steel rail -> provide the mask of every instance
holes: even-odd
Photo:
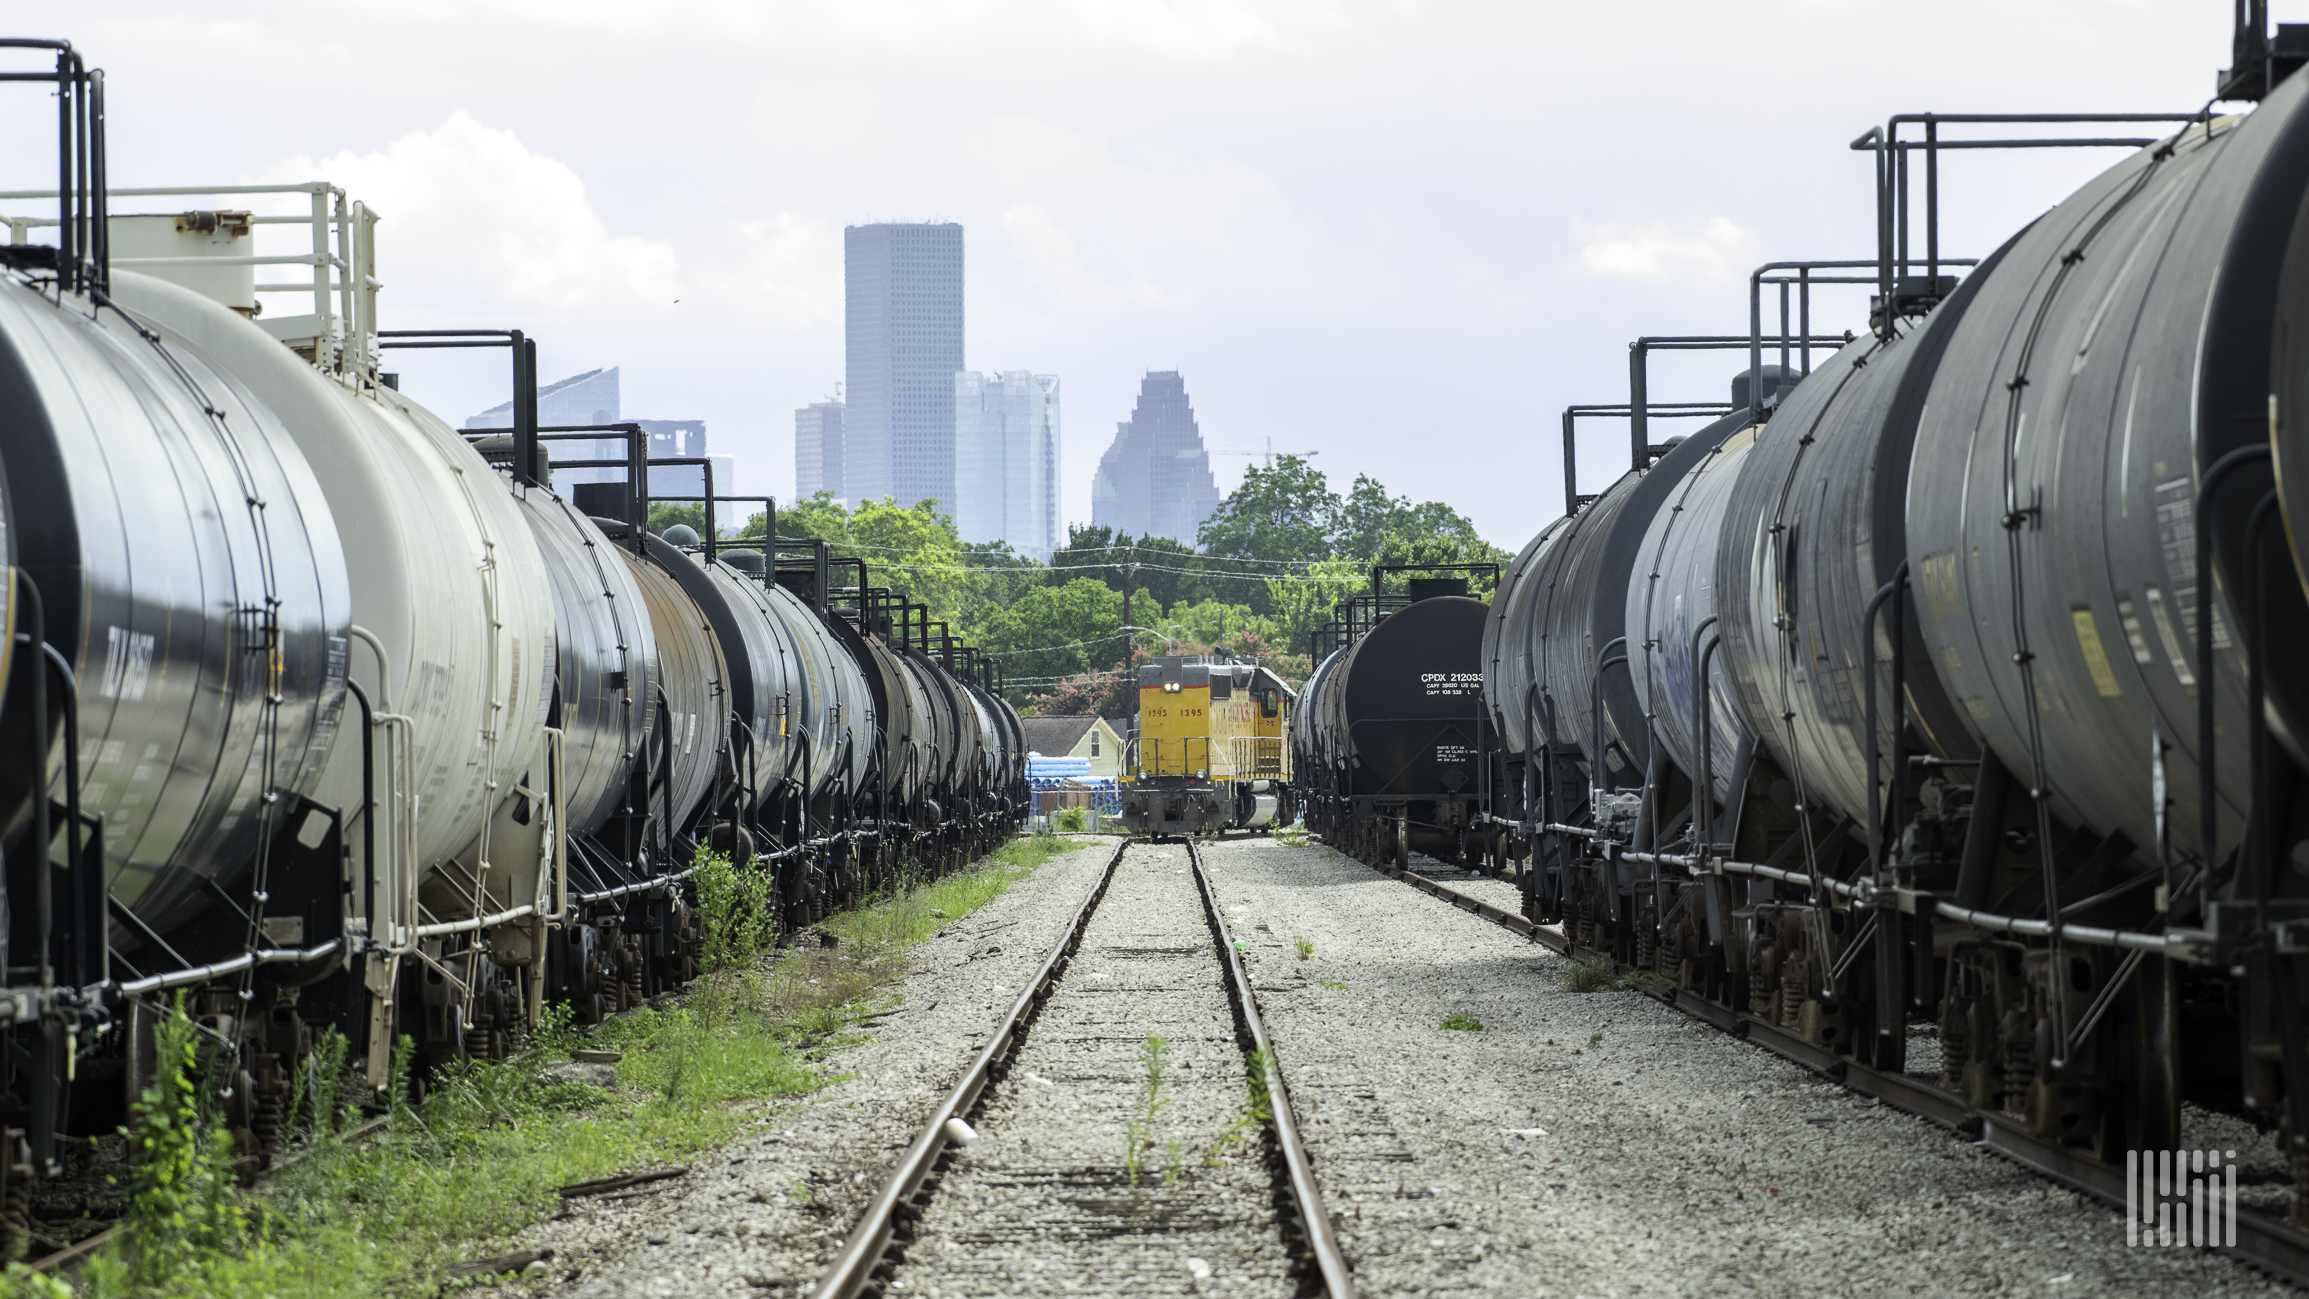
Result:
[[[1263,1081],[1269,1100],[1270,1128],[1287,1175],[1308,1253],[1330,1299],[1354,1299],[1355,1289],[1351,1272],[1339,1245],[1297,1128],[1284,1078],[1259,1014],[1243,950],[1235,944],[1192,838],[1186,841],[1190,863],[1227,976],[1226,985],[1240,1033],[1263,1066]]]
[[[2021,1121],[1999,1111],[1979,1110],[1934,1083],[1900,1072],[1881,1070],[1804,1041],[1801,1037],[1750,1013],[1737,1012],[1684,990],[1656,994],[1634,989],[1840,1085],[1936,1123],[2033,1172],[2113,1206],[2125,1205],[2124,1172],[2029,1132]],[[2309,1233],[2276,1217],[2239,1206],[2235,1212],[2238,1244],[2220,1248],[2260,1271],[2296,1285],[2309,1285]],[[1575,953],[1570,938],[1415,873],[1383,865],[1371,867],[1569,957]],[[1635,968],[1613,960],[1622,974]]]
[[[1048,995],[1078,945],[1130,842],[1118,844],[1098,879],[1057,942],[964,1075],[933,1114],[853,1228],[842,1249],[811,1292],[812,1299],[848,1299],[871,1292],[879,1296],[888,1278],[884,1260],[903,1216],[918,1217],[920,1210],[914,1199],[948,1145],[947,1121],[968,1115],[993,1080],[998,1064],[1022,1042],[1021,1031]]]

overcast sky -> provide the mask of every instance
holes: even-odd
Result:
[[[1088,520],[1091,473],[1148,369],[1180,368],[1212,449],[1312,450],[1337,487],[1367,472],[1401,493],[1450,501],[1511,550],[1561,510],[1559,412],[1568,403],[1625,400],[1627,340],[1638,334],[1746,332],[1746,273],[1764,259],[1873,256],[1869,158],[1846,143],[1896,111],[2197,110],[2229,52],[2227,0],[1776,0],[1765,2],[1424,3],[1410,0],[644,3],[633,0],[399,0],[392,5],[240,0],[226,8],[133,2],[36,11],[108,71],[114,185],[330,179],[377,208],[386,327],[515,326],[539,337],[544,377],[620,365],[627,417],[703,418],[749,492],[791,493],[793,408],[828,396],[843,373],[842,227],[866,221],[948,219],[967,227],[967,365],[1061,375],[1066,518]],[[2105,150],[1955,157],[1944,172],[1945,253],[1976,256],[2121,155]],[[454,421],[506,398],[498,364],[438,353],[404,363],[405,390]],[[1717,400],[1736,361],[1720,354],[1656,366],[1655,400]],[[1596,426],[1590,490],[1625,459],[1625,433]],[[0,158],[9,188],[54,181],[37,149]],[[1862,328],[1863,303],[1824,298],[1816,329]],[[46,131],[21,86],[7,128]],[[1221,489],[1233,486],[1249,457],[1219,454]]]

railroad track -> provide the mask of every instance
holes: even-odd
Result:
[[[1685,990],[1654,992],[1632,989],[1793,1062],[1823,1078],[1944,1127],[2017,1164],[2055,1182],[2121,1208],[2126,1200],[2122,1172],[2084,1154],[2033,1135],[2023,1121],[2002,1112],[1975,1109],[1925,1076],[1879,1070],[1803,1041],[1799,1036],[1746,1012],[1734,1012]],[[2226,1250],[2257,1269],[2296,1286],[2309,1287],[2309,1234],[2272,1215],[2241,1206],[2236,1209],[2237,1245]],[[1417,871],[1366,862],[1366,866],[1568,957],[1590,958],[1607,954],[1575,946],[1565,935]],[[1623,975],[1635,968],[1613,961]]]
[[[1289,1096],[1263,1027],[1248,972],[1193,844],[1153,845],[1119,844],[1089,894],[964,1076],[925,1122],[813,1291],[817,1299],[846,1299],[938,1287],[1007,1294],[1053,1291],[1095,1275],[1104,1293],[1178,1293],[1182,1278],[1265,1292],[1351,1299],[1355,1289],[1303,1149]],[[1268,1101],[1262,1119],[1252,1101],[1262,1090]]]

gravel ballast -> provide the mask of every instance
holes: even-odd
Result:
[[[2290,1292],[2232,1259],[2183,1249],[2127,1248],[2118,1212],[2034,1175],[1919,1118],[1879,1105],[1633,991],[1566,992],[1566,959],[1326,848],[1252,839],[1208,847],[1204,862],[1251,959],[1263,1010],[1325,1198],[1364,1295],[1913,1294],[2253,1294]],[[1481,1030],[1442,1029],[1450,1016],[1472,1016]]]
[[[1108,839],[1054,859],[917,950],[896,1011],[873,1021],[859,1041],[830,1053],[823,1065],[838,1081],[805,1097],[763,1103],[759,1135],[697,1156],[687,1176],[652,1184],[627,1197],[574,1200],[560,1217],[527,1230],[503,1248],[554,1252],[534,1279],[511,1284],[507,1291],[602,1298],[750,1294],[788,1297],[807,1293],[929,1112],[962,1074],[1086,896],[1115,846]]]
[[[896,1276],[907,1294],[958,1296],[1223,1294],[1283,1298],[1294,1291],[1275,1220],[1270,1179],[1256,1131],[1241,1126],[1250,1095],[1213,940],[1183,846],[1137,844],[1127,853],[1072,962],[1027,1037],[1006,1078],[979,1110],[977,1143],[946,1175]],[[1133,1184],[1124,1165],[1132,1124],[1145,1116],[1148,1035],[1165,1040],[1163,1084],[1139,1150],[1142,1166]]]

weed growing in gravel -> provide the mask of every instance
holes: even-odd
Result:
[[[1053,820],[1052,827],[1058,833],[1079,833],[1085,830],[1087,822],[1087,811],[1080,807],[1070,807],[1061,810]]]
[[[1162,1036],[1149,1034],[1140,1051],[1145,1074],[1138,1110],[1126,1127],[1125,1171],[1129,1186],[1137,1186],[1143,1150],[1153,1146],[1152,1128],[1155,1117],[1169,1102],[1162,1092],[1169,1043]]]
[[[1476,1016],[1462,1012],[1455,1012],[1442,1020],[1439,1026],[1442,1030],[1461,1031],[1483,1031],[1484,1025]]]
[[[1311,941],[1302,936],[1294,936],[1293,941],[1294,949],[1299,960],[1304,961],[1311,959],[1315,949]]]
[[[869,908],[833,915],[819,926],[844,942],[868,946],[907,947],[928,940],[945,924],[993,900],[1046,861],[1080,846],[1050,836],[1036,835],[1012,839],[990,854],[981,868],[926,881],[907,877],[896,891]]]
[[[751,963],[754,954],[767,945],[775,927],[771,875],[766,869],[738,868],[727,854],[716,853],[701,845],[693,859],[693,879],[698,903],[698,918],[704,937],[702,967],[709,975]]]
[[[1244,1113],[1205,1152],[1202,1163],[1210,1167],[1219,1166],[1233,1147],[1246,1141],[1250,1132],[1268,1123],[1271,1117],[1271,1093],[1266,1079],[1273,1059],[1271,1051],[1263,1049],[1252,1052],[1245,1058],[1247,1099]]]
[[[1565,990],[1575,993],[1590,993],[1611,988],[1618,983],[1617,973],[1612,960],[1604,955],[1573,963],[1565,979]]]
[[[1272,836],[1274,840],[1288,847],[1300,847],[1307,841],[1308,833],[1303,823],[1296,822],[1273,829]]]
[[[1592,1034],[1586,1043],[1587,1049],[1592,1049],[1598,1046],[1602,1042],[1604,1034],[1599,1031]]]
[[[1622,984],[1628,988],[1654,996],[1661,996],[1672,992],[1676,987],[1675,982],[1655,972],[1643,970],[1635,970],[1623,977]]]
[[[1340,981],[1318,980],[1318,986],[1331,990],[1344,991],[1348,990],[1349,985]]]

